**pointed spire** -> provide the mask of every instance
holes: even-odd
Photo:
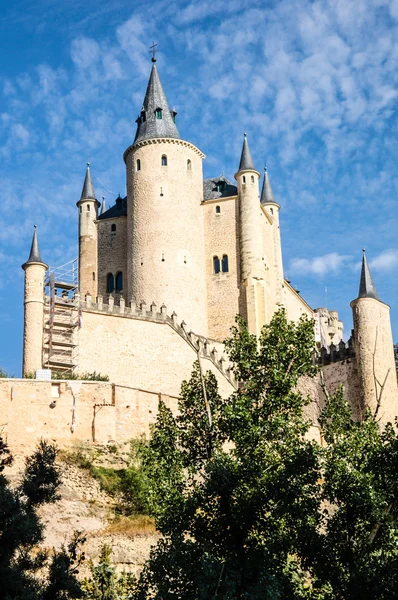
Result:
[[[268,174],[267,169],[268,168],[264,167],[264,175],[262,191],[261,196],[261,204],[274,203],[276,203],[273,194]]]
[[[90,163],[88,161],[87,163],[87,169],[81,196],[80,200],[87,199],[92,199],[96,200],[94,188],[91,177],[90,167]]]
[[[136,122],[138,125],[134,143],[146,139],[163,137],[168,138],[181,138],[175,123],[176,110],[170,110],[158,73],[155,62],[157,61],[152,59],[153,64],[142,108],[141,113]]]
[[[365,248],[363,250],[362,268],[361,275],[360,284],[358,298],[372,298],[376,300],[380,301],[380,299],[377,292],[372,278],[366,256]]]
[[[105,198],[106,197],[102,196],[102,202],[100,211],[100,215],[101,215],[106,212],[106,205]]]
[[[239,167],[238,171],[247,170],[255,170],[254,164],[250,151],[247,139],[247,136],[245,132],[244,134],[244,138],[241,156]]]
[[[39,247],[38,240],[36,225],[34,225],[34,229],[31,247],[30,254],[28,260],[24,263],[23,267],[31,263],[40,263],[44,264],[41,258]]]

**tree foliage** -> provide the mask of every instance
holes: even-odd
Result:
[[[111,563],[110,559],[112,548],[105,544],[102,548],[99,562],[96,566],[93,562],[90,565],[91,577],[84,580],[83,584],[84,596],[87,600],[128,600],[135,588],[136,581],[134,576],[125,573],[117,574],[115,568]]]
[[[75,534],[68,547],[49,556],[47,552],[38,548],[43,539],[43,525],[37,513],[39,507],[45,503],[53,503],[57,498],[57,490],[60,483],[60,475],[55,465],[56,449],[45,441],[41,441],[33,455],[27,459],[24,474],[20,485],[13,490],[4,473],[5,467],[11,465],[13,460],[9,448],[0,436],[0,580],[1,584],[0,597],[6,600],[64,600],[81,597],[81,590],[76,577],[79,565],[84,558],[78,549],[83,539],[79,534]]]
[[[398,441],[392,425],[381,430],[369,413],[362,423],[354,423],[341,391],[331,397],[321,417],[322,434],[328,445],[323,447],[305,437],[310,425],[302,413],[309,400],[295,388],[301,375],[314,375],[312,322],[302,319],[296,324],[287,322],[284,311],[279,311],[264,329],[258,341],[239,319],[226,345],[240,386],[227,400],[220,397],[214,375],[207,373],[202,380],[199,364],[195,365],[191,380],[183,383],[178,418],[160,401],[158,417],[149,446],[143,449],[143,466],[149,481],[149,508],[163,537],[153,550],[140,578],[134,598],[175,599],[296,599],[341,600],[397,597],[398,581],[397,493]]]

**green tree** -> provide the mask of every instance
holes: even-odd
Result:
[[[102,547],[99,564],[90,563],[91,577],[84,580],[83,584],[84,596],[87,600],[129,600],[134,589],[136,580],[134,576],[124,573],[118,575],[115,568],[111,563],[110,559],[112,548],[106,544]]]
[[[303,319],[297,324],[289,323],[281,310],[263,330],[259,342],[239,320],[226,344],[240,388],[224,401],[220,398],[214,376],[207,372],[203,381],[197,364],[190,381],[183,383],[178,417],[174,418],[170,410],[161,402],[151,442],[143,452],[143,467],[150,482],[150,510],[163,537],[153,550],[140,578],[135,598],[218,600],[295,599],[341,600],[396,597],[398,586],[397,546],[397,480],[398,456],[397,437],[392,426],[381,431],[369,413],[362,423],[354,423],[341,391],[331,398],[321,418],[324,437],[328,445],[324,448],[304,437],[310,425],[302,414],[308,400],[295,388],[302,375],[314,376],[312,322]]]
[[[27,459],[23,478],[21,484],[13,490],[4,474],[5,467],[12,464],[12,456],[8,447],[0,436],[0,580],[1,584],[0,597],[9,600],[64,600],[81,597],[80,586],[76,578],[78,567],[84,557],[78,550],[80,543],[84,540],[76,533],[68,547],[56,553],[50,558],[48,553],[38,547],[43,538],[43,525],[38,515],[38,508],[46,503],[54,503],[57,499],[57,490],[60,483],[60,476],[55,464],[56,448],[42,440],[33,455]]]

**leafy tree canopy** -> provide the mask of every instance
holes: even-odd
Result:
[[[197,363],[190,380],[183,383],[178,417],[174,417],[164,403],[160,402],[158,417],[149,446],[143,449],[143,467],[149,482],[149,506],[163,537],[153,550],[140,578],[134,598],[216,600],[315,599],[322,600],[389,599],[398,597],[398,505],[398,439],[392,425],[381,430],[369,412],[362,423],[355,423],[341,390],[330,398],[320,418],[323,437],[327,444],[322,446],[306,438],[309,424],[303,415],[303,408],[310,401],[295,389],[301,375],[314,375],[312,322],[304,319],[295,324],[287,321],[284,311],[279,311],[257,341],[240,319],[226,343],[240,388],[227,399],[220,398],[215,377],[210,373],[203,375]]]
[[[83,540],[79,534],[75,534],[69,546],[61,551],[53,553],[52,557],[38,547],[43,538],[43,525],[37,513],[38,508],[43,504],[55,502],[60,481],[60,476],[55,464],[56,448],[42,440],[33,455],[27,459],[22,483],[14,490],[4,474],[5,467],[11,465],[13,460],[9,448],[0,436],[0,598],[7,600],[64,600],[81,597],[82,593],[76,577],[79,564],[85,558],[78,550],[78,546]]]

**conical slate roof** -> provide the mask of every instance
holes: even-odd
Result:
[[[94,188],[91,177],[90,167],[90,163],[87,163],[87,169],[81,196],[80,200],[87,199],[96,199],[95,194]]]
[[[170,110],[157,70],[154,59],[153,64],[145,96],[141,113],[137,120],[137,130],[134,143],[142,140],[162,137],[169,138],[180,138],[178,130],[174,121],[176,112]]]
[[[358,298],[372,298],[381,301],[376,290],[370,271],[366,256],[365,250],[363,250],[362,268]]]
[[[274,203],[276,203],[273,194],[266,166],[264,169],[264,177],[262,190],[261,197],[261,204]]]
[[[245,132],[241,156],[239,167],[238,171],[247,170],[256,170],[254,166],[254,164],[250,151],[247,139],[247,136]]]
[[[25,264],[26,265],[32,263],[42,263],[44,264],[41,258],[39,247],[37,233],[36,226],[35,224],[33,235],[30,253],[29,257]]]

